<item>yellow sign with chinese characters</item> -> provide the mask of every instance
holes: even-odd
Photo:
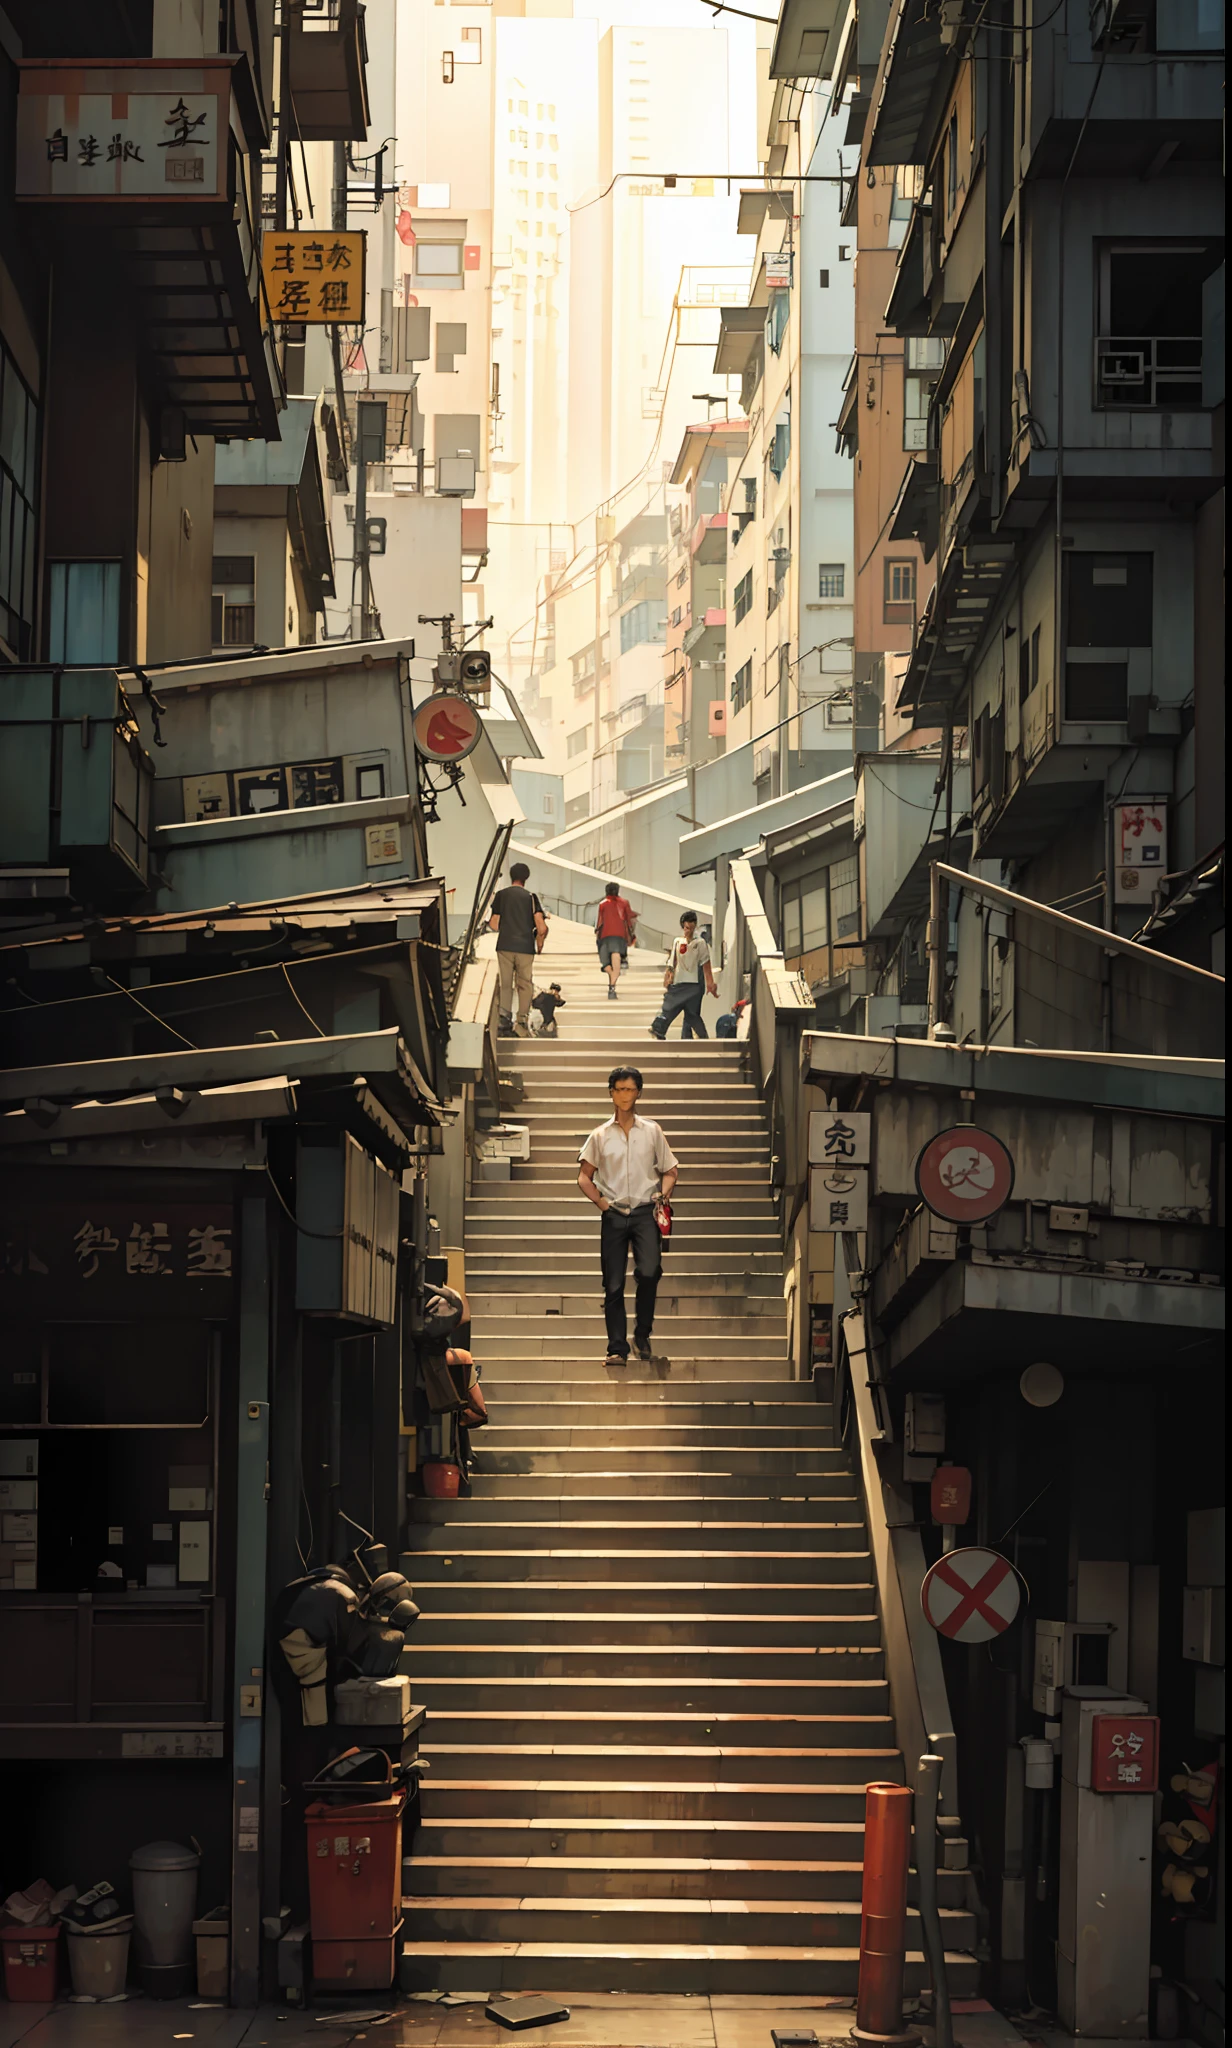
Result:
[[[271,317],[276,323],[362,324],[364,318],[366,233],[352,230],[316,230],[280,231],[267,229],[262,239],[262,272]]]

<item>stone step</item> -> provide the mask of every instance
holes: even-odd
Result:
[[[599,1708],[611,1711],[662,1713],[694,1711],[709,1716],[738,1708],[741,1712],[778,1714],[888,1711],[888,1689],[881,1674],[864,1670],[865,1658],[842,1660],[860,1666],[860,1671],[837,1670],[824,1677],[751,1679],[710,1674],[703,1677],[665,1673],[655,1678],[607,1673],[601,1677],[567,1677],[543,1674],[524,1676],[419,1670],[412,1647],[403,1656],[410,1668],[416,1699],[426,1705],[430,1717],[437,1708],[464,1710],[507,1708],[540,1713],[576,1710],[584,1716]]]
[[[483,1386],[493,1426],[503,1426],[522,1432],[544,1428],[608,1428],[614,1424],[630,1428],[699,1432],[702,1439],[711,1430],[783,1431],[810,1444],[833,1441],[833,1425],[824,1419],[824,1411],[817,1402],[778,1403],[627,1399],[620,1401],[553,1399],[544,1391],[538,1399],[511,1399],[507,1393],[497,1394],[497,1386],[510,1383],[490,1380],[485,1372]],[[762,1441],[760,1434],[750,1440]]]
[[[888,1715],[855,1715],[755,1716],[731,1712],[707,1718],[694,1713],[647,1715],[613,1713],[532,1715],[479,1709],[471,1712],[434,1713],[431,1724],[431,1737],[464,1753],[468,1745],[545,1744],[555,1748],[570,1743],[596,1748],[603,1744],[652,1746],[672,1753],[717,1744],[739,1750],[791,1747],[820,1754],[832,1750],[893,1750],[893,1723]]]
[[[723,1503],[724,1512],[741,1512],[752,1501],[763,1514],[769,1504],[786,1507],[804,1499],[816,1513],[857,1512],[858,1490],[853,1476],[845,1470],[819,1477],[806,1475],[781,1478],[762,1472],[688,1471],[660,1472],[643,1469],[576,1472],[565,1483],[560,1472],[472,1472],[470,1500],[539,1501],[550,1512],[552,1502],[561,1498],[562,1483],[568,1484],[571,1495],[589,1500],[591,1514],[619,1511],[629,1519],[637,1519],[629,1504],[636,1503],[646,1518],[661,1504],[664,1514],[696,1514],[707,1499]]]
[[[752,1283],[761,1291],[751,1292],[747,1280],[725,1292],[702,1293],[700,1275],[693,1292],[681,1292],[675,1276],[666,1272],[657,1296],[656,1319],[669,1315],[676,1322],[682,1317],[695,1317],[707,1323],[737,1319],[782,1320],[785,1313],[781,1287],[773,1290],[769,1279]],[[508,1293],[486,1286],[481,1290],[468,1286],[467,1294],[473,1321],[486,1327],[516,1318],[531,1323],[548,1321],[557,1329],[563,1318],[582,1316],[588,1320],[601,1315],[603,1298],[598,1270],[592,1268],[589,1287],[553,1294]],[[812,1399],[811,1382],[798,1382],[794,1399]],[[631,1311],[635,1308],[635,1290],[627,1283],[625,1292],[626,1308]]]
[[[665,1379],[669,1373],[684,1379],[705,1377],[705,1367],[717,1369],[716,1376],[725,1376],[736,1370],[755,1373],[764,1367],[766,1378],[780,1378],[788,1362],[785,1336],[768,1335],[727,1340],[713,1339],[710,1348],[700,1353],[696,1340],[685,1339],[678,1345],[672,1344],[670,1326],[654,1331],[655,1359],[648,1363],[630,1358],[609,1364],[605,1339],[597,1339],[588,1348],[577,1340],[524,1338],[510,1331],[483,1345],[480,1364],[491,1369],[524,1371],[558,1364],[566,1368],[561,1377],[574,1379],[585,1366],[593,1366],[597,1373],[619,1375],[630,1385],[635,1382],[627,1367],[635,1361],[640,1372],[658,1371]],[[545,1369],[545,1383],[555,1376]]]
[[[416,1630],[409,1652],[410,1668],[418,1682],[436,1672],[458,1677],[553,1677],[564,1680],[610,1676],[633,1679],[667,1675],[677,1687],[716,1678],[789,1681],[804,1685],[817,1677],[851,1675],[873,1677],[884,1675],[880,1644],[790,1645],[779,1642],[769,1646],[685,1644],[631,1642],[586,1644],[541,1642],[528,1630],[528,1640],[498,1644],[458,1640],[444,1644],[422,1643]]]
[[[709,1745],[570,1744],[555,1749],[542,1744],[453,1745],[435,1742],[423,1746],[420,1753],[432,1764],[431,1790],[480,1774],[488,1782],[533,1778],[535,1782],[598,1782],[605,1786],[648,1781],[686,1785],[778,1785],[787,1780],[811,1786],[840,1784],[866,1787],[869,1782],[903,1782],[902,1761],[896,1749],[764,1748],[721,1750]]]
[[[503,1359],[486,1345],[481,1358],[485,1389],[491,1380],[513,1376],[547,1389],[562,1385],[655,1389],[673,1386],[685,1388],[691,1397],[703,1398],[711,1386],[728,1381],[736,1371],[749,1380],[763,1380],[768,1386],[782,1382],[786,1361],[747,1355],[738,1362],[720,1357],[682,1357],[678,1354],[657,1364],[646,1364],[632,1356],[621,1366],[608,1366],[602,1351],[570,1359],[544,1355]]]
[[[473,1506],[471,1502],[454,1504],[455,1513],[445,1524],[421,1524],[416,1518],[409,1526],[410,1550],[440,1548],[447,1541],[453,1552],[508,1548],[513,1537],[522,1549],[568,1548],[577,1553],[613,1553],[663,1549],[667,1543],[680,1555],[692,1557],[718,1555],[725,1549],[750,1553],[762,1550],[794,1559],[805,1542],[816,1554],[829,1555],[851,1550],[865,1554],[866,1536],[862,1518],[811,1522],[803,1529],[798,1521],[735,1520],[725,1525],[719,1519],[691,1520],[685,1515],[643,1521],[598,1519],[597,1509],[609,1503],[586,1502],[593,1519],[567,1522],[483,1519],[456,1515],[456,1506]],[[767,1511],[778,1513],[780,1503],[772,1503]],[[493,1508],[506,1508],[506,1502],[493,1501]]]
[[[803,1420],[810,1413],[830,1414],[829,1404],[816,1400],[810,1381],[735,1379],[704,1384],[627,1382],[614,1376],[600,1381],[552,1382],[550,1396],[542,1380],[493,1375],[485,1369],[482,1382],[489,1402],[499,1402],[506,1411],[519,1402],[582,1405],[622,1415],[638,1410],[680,1409],[687,1416],[704,1414],[713,1406],[752,1403],[759,1409],[781,1409]]]
[[[847,1467],[844,1452],[823,1448],[806,1454],[797,1450],[751,1449],[738,1442],[729,1448],[674,1448],[655,1441],[651,1432],[632,1432],[630,1447],[656,1471],[716,1472],[781,1474],[805,1472],[813,1475]],[[581,1442],[553,1451],[512,1443],[486,1445],[475,1453],[477,1473],[561,1473],[628,1468],[607,1449]]]
[[[625,1596],[649,1584],[646,1573],[654,1571],[656,1587],[691,1588],[705,1586],[709,1601],[750,1598],[793,1600],[799,1588],[826,1589],[826,1600],[843,1605],[842,1593],[848,1587],[862,1592],[869,1585],[869,1560],[861,1553],[808,1554],[798,1559],[781,1553],[735,1553],[704,1556],[633,1550],[598,1560],[593,1552],[514,1550],[496,1552],[423,1550],[403,1553],[404,1568],[424,1606],[433,1587],[452,1586],[460,1597],[469,1586],[486,1596],[490,1589],[516,1588],[524,1597],[515,1604],[528,1606],[548,1588],[558,1586],[593,1595],[600,1588]]]
[[[675,1475],[672,1493],[632,1493],[632,1481],[643,1474],[592,1475],[568,1480],[569,1494],[528,1477],[491,1479],[464,1501],[431,1501],[424,1494],[410,1500],[411,1522],[467,1530],[492,1522],[556,1528],[570,1541],[576,1523],[597,1521],[611,1535],[624,1525],[633,1530],[653,1521],[679,1533],[679,1525],[706,1526],[720,1522],[729,1535],[741,1528],[761,1528],[768,1515],[798,1543],[804,1533],[794,1523],[823,1528],[840,1517],[861,1527],[865,1516],[851,1475],[838,1475],[817,1481],[796,1481],[800,1494],[783,1499],[765,1479],[724,1479],[722,1493],[700,1493],[692,1483],[692,1475]],[[697,1475],[711,1485],[718,1483],[713,1475]],[[608,1478],[616,1483],[616,1491],[609,1491]]]
[[[816,1614],[868,1614],[875,1610],[875,1590],[868,1582],[853,1580],[836,1583],[802,1580],[787,1582],[672,1580],[668,1586],[648,1580],[513,1579],[502,1581],[494,1577],[460,1579],[453,1569],[428,1581],[420,1571],[415,1582],[424,1621],[445,1612],[456,1620],[496,1615],[506,1621],[545,1609],[587,1617],[620,1615],[651,1627],[674,1626],[699,1610],[714,1617],[733,1618],[752,1614],[773,1621]],[[667,1607],[668,1599],[680,1603],[681,1613]],[[422,1640],[423,1621],[416,1626],[415,1641]]]
[[[426,1989],[531,1992],[550,1982],[556,1994],[617,1991],[633,1995],[712,1994],[831,1996],[855,1997],[859,1967],[859,1947],[785,1948],[742,1945],[734,1946],[615,1943],[560,1944],[548,1941],[511,1943],[418,1941],[403,1940],[398,1976],[402,1990]],[[979,1966],[970,1955],[946,1954],[946,1970],[951,1992],[974,1996],[980,1985]],[[906,1960],[904,1987],[913,1994],[928,1987],[928,1968],[922,1952],[911,1951]]]
[[[767,1826],[764,1821],[673,1819],[653,1826],[642,1820],[605,1815],[563,1825],[557,1817],[492,1815],[477,1819],[428,1813],[414,1837],[414,1851],[403,1860],[405,1883],[421,1859],[494,1856],[550,1869],[557,1858],[621,1865],[633,1860],[656,1866],[670,1859],[686,1862],[715,1861],[738,1867],[756,1861],[790,1869],[794,1859],[822,1858],[827,1863],[861,1865],[864,1835],[863,1818],[826,1822],[781,1822]]]
[[[467,1257],[468,1293],[483,1291],[513,1298],[520,1294],[542,1295],[548,1283],[568,1291],[599,1286],[596,1247],[577,1244],[557,1251],[549,1280],[536,1264],[488,1245]],[[660,1289],[665,1299],[669,1290],[686,1298],[716,1292],[723,1296],[749,1289],[782,1300],[782,1253],[776,1244],[769,1249],[708,1260],[695,1253],[677,1256],[678,1247],[669,1247]]]
[[[417,1850],[403,1861],[403,1892],[422,1898],[440,1896],[483,1898],[515,1891],[522,1897],[676,1900],[861,1900],[863,1870],[859,1859],[818,1861],[763,1859],[672,1855],[656,1856],[548,1855],[526,1856],[424,1854]],[[965,1901],[966,1872],[940,1869],[936,1875],[941,1906],[961,1910]],[[918,1896],[918,1880],[912,1871],[907,1892],[913,1904]]]
[[[851,1899],[720,1899],[712,1902],[609,1896],[597,1885],[590,1898],[512,1892],[478,1899],[466,1894],[451,1897],[432,1892],[403,1897],[404,1923],[413,1928],[417,1939],[556,1942],[571,1946],[604,1937],[636,1942],[684,1943],[708,1935],[716,1945],[781,1944],[785,1949],[857,1944],[860,1938],[861,1902]],[[953,1951],[975,1942],[974,1915],[944,1908],[941,1917],[945,1946]],[[915,1948],[922,1944],[918,1913],[908,1909],[908,1943]]]
[[[436,1779],[422,1789],[424,1815],[482,1818],[503,1814],[582,1820],[598,1815],[667,1822],[677,1819],[812,1820],[861,1820],[865,1809],[865,1783],[798,1781],[790,1776],[778,1781],[680,1781],[672,1772],[662,1779],[545,1778],[540,1776]]]
[[[598,1611],[566,1599],[547,1608],[530,1608],[504,1614],[428,1602],[413,1632],[415,1656],[456,1646],[499,1650],[510,1647],[521,1657],[527,1644],[581,1654],[589,1650],[626,1651],[633,1657],[651,1650],[698,1650],[707,1653],[746,1648],[757,1652],[814,1651],[823,1640],[827,1651],[880,1646],[880,1623],[873,1603],[865,1599],[862,1611],[825,1612],[814,1601],[811,1610],[789,1615],[781,1612],[721,1613],[682,1602],[679,1610],[627,1611],[617,1598],[611,1611]]]

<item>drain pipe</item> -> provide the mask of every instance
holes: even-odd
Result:
[[[906,1947],[906,1905],[913,1797],[910,1787],[879,1782],[867,1785],[860,1949],[856,2023],[850,2038],[861,2048],[918,2048],[920,2035],[902,2026]]]
[[[926,1755],[919,1759],[915,1800],[915,1855],[919,1893],[919,1908],[923,1942],[932,1990],[935,2048],[954,2048],[953,2025],[946,1971],[943,1933],[940,1918],[937,1876],[938,1860],[937,1820],[943,1759],[937,1755]]]

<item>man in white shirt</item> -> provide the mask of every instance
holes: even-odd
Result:
[[[642,1362],[665,1362],[652,1351],[650,1340],[662,1263],[662,1240],[655,1211],[657,1202],[668,1199],[677,1180],[678,1164],[659,1125],[635,1114],[643,1084],[641,1073],[633,1066],[617,1066],[608,1080],[614,1115],[590,1133],[579,1155],[578,1188],[601,1212],[601,1250],[608,1365],[626,1365],[629,1347],[624,1293],[629,1247],[633,1247],[636,1284],[634,1352]]]
[[[712,971],[710,950],[706,941],[697,936],[697,914],[687,911],[680,919],[681,936],[670,948],[664,979],[664,997],[660,1012],[649,1026],[650,1034],[662,1041],[673,1018],[679,1013],[683,1017],[681,1037],[707,1039],[708,1033],[701,1014],[703,987],[712,996],[717,996],[718,990]]]

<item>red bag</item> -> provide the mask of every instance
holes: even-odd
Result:
[[[666,1245],[672,1235],[673,1215],[670,1202],[666,1198],[660,1197],[655,1203],[655,1217],[661,1237]]]

